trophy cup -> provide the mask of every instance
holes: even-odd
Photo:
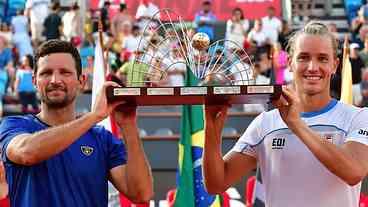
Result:
[[[264,103],[268,102],[272,99],[276,99],[280,97],[281,93],[281,85],[255,85],[253,75],[253,65],[251,59],[241,46],[232,41],[226,40],[219,40],[210,44],[210,38],[204,33],[194,33],[184,22],[179,15],[169,9],[162,9],[153,16],[151,21],[157,24],[147,24],[143,31],[143,36],[140,41],[138,47],[141,52],[134,57],[133,67],[128,73],[126,87],[111,87],[107,89],[107,96],[109,101],[124,100],[127,105],[145,106],[152,105],[175,105],[198,104],[231,104]],[[198,84],[194,86],[173,86],[162,84],[168,79],[170,70],[179,66],[184,68],[196,77]],[[175,49],[176,55],[171,55]]]

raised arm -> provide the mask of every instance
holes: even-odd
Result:
[[[205,142],[203,160],[203,171],[205,187],[209,193],[216,194],[224,192],[226,189],[252,170],[256,168],[256,160],[254,157],[236,152],[231,152],[222,158],[222,141],[221,136],[227,113],[227,106],[211,106],[205,105]]]
[[[293,131],[298,138],[303,142],[322,164],[332,173],[339,177],[345,182],[350,185],[353,186],[360,182],[368,174],[368,147],[365,145],[358,142],[350,141],[347,142],[340,147],[328,142],[324,141],[319,134],[315,132],[300,119],[299,112],[299,102],[297,97],[291,89],[287,88],[283,88],[283,93],[284,99],[275,104],[279,109],[281,116],[291,131]]]
[[[114,117],[121,130],[121,137],[123,137],[127,152],[127,161],[126,165],[116,167],[110,170],[110,179],[116,188],[125,195],[132,201],[136,203],[147,202],[153,197],[153,180],[150,166],[144,152],[143,146],[140,138],[139,137],[138,129],[136,119],[136,107],[126,107],[115,112]]]
[[[58,126],[53,127],[31,134],[20,134],[13,138],[9,143],[6,149],[6,154],[9,159],[15,163],[28,166],[33,165],[48,159],[64,150],[91,128],[95,124],[102,120],[115,108],[118,103],[115,103],[111,105],[107,105],[106,97],[104,97],[105,91],[98,96],[96,103],[97,103],[93,110],[85,115],[68,123]],[[104,91],[106,86],[114,84],[114,83],[109,82],[102,87],[102,91]]]

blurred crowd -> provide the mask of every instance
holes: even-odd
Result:
[[[88,78],[88,83],[84,89],[86,93],[91,92],[93,75],[94,51],[98,37],[98,24],[101,17],[105,50],[108,51],[108,59],[110,67],[110,78],[125,85],[134,86],[150,85],[161,86],[183,86],[186,67],[185,62],[188,55],[183,53],[181,48],[185,47],[185,42],[182,33],[178,35],[178,28],[172,27],[159,34],[155,29],[163,22],[160,18],[159,7],[149,0],[141,0],[134,17],[128,10],[129,5],[121,3],[117,13],[111,14],[111,1],[104,1],[100,9],[92,10],[87,10],[86,14],[82,15],[78,4],[74,3],[68,8],[61,9],[58,1],[46,0],[26,0],[25,10],[18,10],[15,16],[10,19],[9,24],[2,23],[0,30],[0,99],[9,102],[16,101],[22,105],[22,113],[33,113],[39,110],[36,91],[32,83],[32,69],[34,49],[44,41],[51,39],[61,39],[71,41],[79,50],[81,55],[83,71]],[[225,33],[218,37],[215,33],[216,28],[220,25],[216,15],[212,10],[211,0],[201,0],[201,9],[195,15],[195,19],[186,26],[185,36],[191,38],[194,34],[199,32],[206,33],[212,43],[220,39],[230,40],[221,46],[222,50],[230,51],[242,57],[247,53],[248,63],[253,65],[254,84],[287,84],[292,82],[292,75],[287,68],[287,41],[289,36],[293,31],[292,24],[305,22],[312,18],[313,1],[292,1],[293,5],[294,18],[292,22],[279,18],[274,7],[267,8],[267,15],[262,18],[253,20],[246,19],[242,9],[236,7],[232,11],[231,18],[226,21]],[[368,98],[368,75],[365,69],[368,63],[368,24],[367,26],[368,6],[364,5],[358,12],[356,17],[351,23],[351,35],[350,56],[353,68],[354,104],[361,106],[367,106]],[[341,78],[337,73],[331,86],[333,94],[338,97]],[[331,31],[335,32],[338,39],[336,24],[330,23],[329,27]],[[330,15],[329,1],[326,1],[326,15]],[[173,66],[163,74],[161,69],[169,65]],[[233,69],[229,69],[234,74],[231,79],[239,79]],[[221,55],[217,47],[212,56]],[[133,64],[136,70],[141,72],[137,75],[133,75]],[[150,74],[151,79],[147,80],[145,74]],[[3,109],[1,100],[0,109],[0,115]]]

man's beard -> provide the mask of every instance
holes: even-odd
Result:
[[[66,95],[62,100],[51,100],[46,96],[41,96],[41,100],[48,108],[53,109],[59,109],[64,108],[69,105],[74,101],[76,97],[75,96],[71,97],[70,97]]]
[[[41,94],[40,100],[41,98],[41,102],[45,104],[48,108],[55,109],[60,109],[65,107],[69,105],[74,101],[76,97],[75,95],[73,96],[68,95],[68,90],[60,86],[57,86],[53,85],[55,86],[50,86],[50,87],[46,89],[46,91],[45,95],[43,95]],[[58,90],[62,90],[65,94],[64,98],[60,100],[53,100],[48,97],[48,93],[52,91],[53,90]]]

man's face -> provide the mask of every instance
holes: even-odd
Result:
[[[294,75],[294,79],[296,86],[298,92],[308,95],[316,95],[322,93],[328,93],[330,87],[330,83],[331,75],[335,73],[338,63],[338,59],[334,56],[332,43],[331,39],[327,36],[311,35],[305,34],[301,34],[297,39],[295,43],[294,52],[293,56],[289,60],[289,64],[292,71]]]
[[[76,66],[73,58],[70,54],[66,53],[55,53],[40,58],[37,63],[38,65],[38,69],[37,73],[34,78],[34,82],[40,94],[41,100],[44,104],[50,108],[59,109],[66,107],[73,103],[79,91],[82,87],[84,83],[84,79],[82,76],[78,79],[77,75]]]
[[[270,8],[266,11],[268,12],[268,16],[273,17],[275,14],[275,10],[272,8]]]
[[[203,11],[205,12],[209,12],[211,9],[211,4],[206,2],[207,3],[203,3]]]
[[[262,22],[258,20],[256,20],[255,23],[254,27],[255,31],[259,32],[260,31],[262,30]]]

